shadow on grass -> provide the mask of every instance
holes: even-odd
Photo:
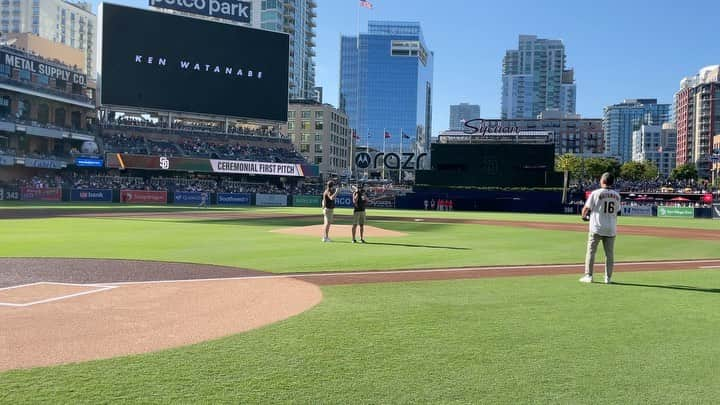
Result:
[[[440,246],[427,245],[411,244],[395,243],[381,242],[367,242],[366,245],[373,245],[396,246],[400,247],[421,248],[439,249],[454,250],[472,250],[469,248],[460,247]]]
[[[720,289],[716,288],[704,288],[691,286],[673,285],[665,285],[643,284],[633,283],[613,282],[613,285],[626,286],[636,287],[653,288],[666,289],[686,291],[690,291],[710,293],[720,293]]]

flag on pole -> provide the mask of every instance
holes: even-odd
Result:
[[[386,131],[384,133],[384,138],[387,139],[391,138],[391,136],[390,132]]]
[[[358,137],[356,130],[354,128],[352,131],[352,138],[355,139],[359,139],[359,135]]]
[[[410,136],[403,132],[402,133],[402,138],[406,139],[410,139]]]
[[[373,6],[371,2],[369,1],[364,0],[360,0],[360,6],[369,9],[373,9]]]

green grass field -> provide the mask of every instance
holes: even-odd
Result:
[[[720,270],[618,273],[615,285],[581,285],[575,275],[378,284],[323,287],[324,301],[299,316],[250,332],[192,346],[142,355],[69,365],[0,373],[0,403],[100,403],[113,401],[167,403],[627,403],[713,403],[720,395],[720,316]],[[408,233],[407,237],[378,239],[367,245],[351,245],[347,239],[324,245],[317,237],[290,236],[269,232],[276,228],[317,224],[316,219],[195,220],[191,219],[56,218],[0,221],[0,257],[84,257],[149,259],[230,265],[274,272],[371,270],[503,264],[579,263],[584,257],[585,233],[494,226],[373,220],[372,225]],[[616,247],[617,260],[720,258],[720,242],[620,235]],[[577,217],[479,213],[437,213],[373,210],[383,215],[451,217],[576,222]],[[718,221],[632,218],[633,225],[718,228]],[[317,214],[317,209],[260,209],[264,213]]]

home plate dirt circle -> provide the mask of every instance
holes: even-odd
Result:
[[[323,299],[319,286],[292,278],[262,277],[263,273],[225,267],[176,263],[81,259],[0,259],[0,371],[12,369],[52,365],[143,353],[200,342],[246,331],[296,315],[318,304]]]

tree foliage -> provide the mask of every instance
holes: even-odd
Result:
[[[697,168],[692,164],[682,164],[684,165],[677,166],[671,173],[670,177],[675,180],[692,180],[697,179],[698,175]]]
[[[639,162],[631,161],[623,164],[620,169],[620,176],[622,179],[634,181],[644,180],[648,180],[656,178],[658,174],[658,168],[651,162],[646,161],[644,162]]]

